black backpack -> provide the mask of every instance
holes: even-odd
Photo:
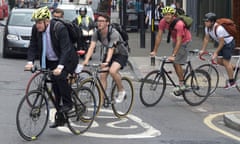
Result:
[[[79,45],[82,35],[80,28],[74,23],[73,23],[70,21],[64,19],[58,18],[52,18],[57,21],[55,25],[54,24],[54,29],[53,29],[55,32],[57,25],[58,27],[58,23],[62,23],[63,24],[67,27],[70,39],[73,44],[75,44]],[[78,47],[79,46],[74,47],[77,49]],[[58,40],[57,36],[56,37]]]
[[[112,29],[116,29],[119,33],[121,36],[123,40],[123,42],[125,46],[126,47],[127,47],[129,54],[130,52],[130,48],[128,43],[129,37],[127,31],[123,29],[121,25],[117,23],[111,23],[109,26],[109,31],[107,37],[108,37],[108,41],[110,41],[110,37],[112,30]],[[98,33],[98,40],[101,41],[100,38],[100,34],[98,31],[97,35]]]

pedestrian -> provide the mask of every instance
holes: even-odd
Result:
[[[98,30],[94,32],[94,33],[91,40],[90,46],[84,60],[83,65],[86,65],[89,61],[93,53],[95,48],[98,41],[100,41],[103,46],[102,47],[98,47],[96,48],[101,48],[104,52],[104,58],[103,58],[101,66],[102,70],[108,70],[108,72],[100,73],[100,79],[103,86],[106,91],[107,85],[107,78],[109,74],[111,75],[117,86],[118,90],[118,95],[116,99],[116,103],[121,103],[124,99],[126,92],[122,84],[121,77],[119,70],[124,68],[128,60],[128,54],[127,49],[123,43],[123,39],[118,31],[110,26],[110,18],[107,14],[103,13],[99,13],[99,15],[97,19],[97,28]]]
[[[56,100],[57,106],[56,104],[57,112],[55,118],[55,123],[49,127],[51,128],[55,128],[59,126],[63,126],[65,122],[61,119],[59,119],[61,113],[66,112],[72,109],[71,88],[67,81],[67,77],[69,73],[73,73],[78,63],[78,57],[76,53],[73,45],[69,37],[68,31],[64,24],[60,23],[57,25],[59,26],[53,29],[56,22],[54,19],[50,20],[51,11],[46,7],[42,7],[37,9],[33,12],[32,19],[35,23],[32,28],[32,36],[30,41],[30,45],[28,49],[28,53],[27,58],[28,62],[25,66],[25,70],[30,70],[34,67],[34,63],[37,55],[38,57],[39,55],[41,67],[44,69],[48,69],[52,70],[53,74],[51,78],[53,82],[52,87]]]
[[[184,91],[186,88],[184,84],[184,79],[182,66],[181,65],[186,63],[188,56],[187,44],[191,41],[191,35],[190,31],[186,28],[184,22],[180,19],[175,25],[172,30],[170,35],[172,39],[173,43],[172,41],[173,48],[171,56],[168,57],[168,60],[173,62],[173,65],[177,74],[179,82],[179,86],[175,87],[173,91],[177,93],[180,91]],[[156,36],[155,41],[154,50],[149,54],[152,56],[156,56],[157,52],[163,36],[163,32],[165,29],[169,29],[169,28],[171,24],[176,18],[175,13],[175,9],[169,6],[167,6],[162,9],[163,18],[160,22],[158,28],[158,32]]]
[[[235,47],[235,42],[234,37],[229,34],[223,26],[217,24],[216,20],[216,14],[211,12],[205,14],[204,20],[205,28],[205,36],[203,40],[203,44],[200,53],[201,54],[205,51],[208,43],[211,37],[217,44],[217,47],[213,54],[212,58],[213,60],[217,60],[217,63],[225,67],[226,70],[229,78],[228,82],[224,88],[227,89],[232,88],[230,87],[235,87],[236,85],[235,81],[233,77],[233,66],[230,61],[231,60],[232,52]],[[223,57],[218,57],[218,56],[222,56]]]

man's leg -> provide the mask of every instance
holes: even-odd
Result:
[[[119,71],[121,67],[121,65],[119,63],[115,62],[113,62],[109,70],[110,75],[111,75],[115,82],[117,86],[118,90],[119,91],[123,91],[123,87],[120,73],[119,72]]]
[[[181,64],[174,64],[174,67],[179,80],[179,82],[183,82],[184,80],[183,74],[183,70]]]

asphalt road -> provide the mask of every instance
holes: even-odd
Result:
[[[99,116],[97,117],[93,126],[87,133],[79,136],[75,136],[67,131],[65,128],[57,129],[51,129],[47,128],[39,138],[38,140],[30,143],[38,144],[42,143],[49,144],[84,143],[92,144],[99,143],[105,143],[120,144],[124,143],[133,144],[142,144],[146,143],[157,144],[237,144],[240,142],[240,133],[227,127],[223,124],[222,113],[229,112],[239,109],[239,94],[235,89],[230,92],[219,88],[214,95],[209,98],[202,106],[192,107],[186,104],[183,100],[174,98],[170,93],[173,87],[167,87],[164,97],[161,102],[154,107],[147,108],[142,105],[139,99],[139,89],[140,83],[136,81],[133,81],[135,92],[135,100],[133,110],[126,119],[117,119],[112,113],[111,108],[102,110]],[[26,143],[19,135],[17,131],[15,119],[16,112],[19,101],[23,97],[25,88],[28,80],[31,74],[23,71],[23,67],[26,63],[26,59],[18,59],[14,58],[8,59],[3,59],[1,56],[0,61],[0,92],[2,100],[0,102],[0,138],[2,143],[9,144],[21,144]],[[99,61],[97,52],[92,61]],[[144,58],[146,52],[138,56],[136,55],[132,58],[140,57]],[[129,76],[132,76],[132,71],[123,73]],[[2,50],[2,47],[0,47],[0,54]],[[135,62],[139,65],[142,63]],[[139,42],[136,38],[136,43]]]

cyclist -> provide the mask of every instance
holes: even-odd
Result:
[[[216,43],[217,41],[217,47],[213,54],[212,58],[213,60],[217,59],[217,63],[224,66],[227,72],[229,79],[229,80],[225,87],[223,88],[228,89],[232,87],[235,87],[236,85],[235,81],[233,77],[233,67],[230,61],[231,60],[232,52],[232,51],[235,47],[235,42],[234,37],[229,35],[229,33],[225,30],[223,26],[219,25],[216,23],[216,14],[211,12],[205,14],[204,22],[205,24],[205,36],[203,42],[202,48],[200,52],[201,55],[206,49],[208,43],[211,37]],[[222,58],[218,58],[218,56],[222,56]],[[216,35],[215,33],[216,31]]]
[[[175,88],[174,87],[174,92],[177,92],[184,91],[186,88],[184,84],[184,80],[183,71],[181,64],[183,64],[187,61],[188,53],[187,46],[188,44],[191,40],[191,35],[190,31],[186,28],[184,22],[180,20],[175,24],[175,25],[172,31],[171,32],[171,37],[173,41],[173,46],[172,55],[168,57],[168,60],[172,61],[179,80],[179,84],[180,85]],[[176,18],[175,13],[175,9],[171,7],[167,6],[162,9],[163,20],[162,18],[159,23],[158,28],[159,29],[157,34],[155,40],[154,50],[150,53],[151,57],[156,55],[163,36],[163,33],[165,29],[169,29],[170,25]]]
[[[59,23],[54,32],[54,24],[57,22],[54,20],[50,20],[50,12],[47,7],[43,7],[38,9],[33,12],[32,19],[35,23],[32,28],[32,36],[30,41],[30,45],[28,49],[28,54],[27,59],[28,61],[24,68],[27,70],[32,70],[34,61],[37,55],[40,56],[40,61],[42,69],[43,68],[49,69],[53,71],[52,79],[53,81],[52,87],[55,95],[56,101],[59,104],[56,106],[57,110],[55,122],[50,128],[55,128],[64,125],[65,122],[61,120],[62,112],[66,112],[72,109],[72,103],[70,91],[70,87],[67,81],[67,77],[69,73],[73,73],[78,63],[78,57],[75,51],[72,43],[70,40],[67,29],[64,24]]]
[[[85,65],[87,64],[94,51],[96,44],[98,40],[101,42],[104,47],[100,47],[106,50],[104,56],[101,67],[104,70],[108,69],[109,71],[108,73],[106,72],[100,74],[100,78],[104,88],[105,90],[107,86],[107,78],[108,74],[110,74],[116,83],[118,90],[118,96],[116,100],[117,103],[121,103],[123,100],[126,94],[122,84],[121,77],[119,70],[123,68],[126,64],[128,60],[128,55],[127,48],[122,47],[120,47],[125,45],[120,44],[121,46],[120,45],[119,47],[117,43],[123,41],[122,37],[121,36],[116,29],[112,28],[111,29],[109,25],[110,23],[110,18],[107,14],[103,13],[99,13],[99,15],[97,19],[97,26],[98,30],[94,32],[91,41],[89,48],[84,61],[82,64]]]
[[[53,10],[52,15],[54,18],[64,18],[64,11],[62,9],[58,8],[57,8]]]

